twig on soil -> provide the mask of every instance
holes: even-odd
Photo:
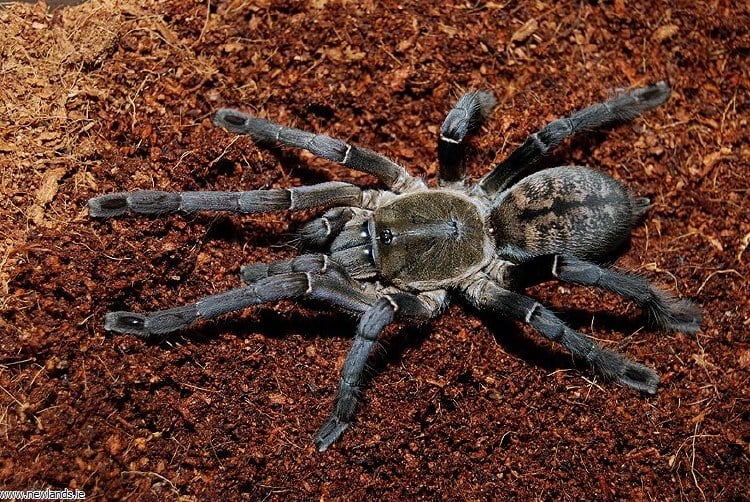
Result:
[[[749,232],[742,237],[741,241],[741,245],[736,257],[739,263],[743,263],[742,260],[742,255],[747,248],[750,243],[750,232]]]
[[[694,433],[692,437],[691,447],[690,462],[690,471],[693,478],[694,484],[701,494],[703,500],[707,500],[705,494],[700,485],[696,474],[695,465],[696,452],[695,445],[696,438],[699,436],[697,434],[700,423],[698,421],[695,425]]]
[[[4,386],[0,385],[0,390],[1,390],[7,394],[18,406],[23,407],[24,407],[24,404],[22,403],[17,399],[15,397],[11,392],[7,390]]]
[[[710,279],[717,275],[734,274],[740,277],[743,281],[747,279],[740,273],[734,269],[726,269],[724,270],[717,270],[708,275],[708,276],[703,282],[696,292],[696,296],[700,294],[703,289]]]
[[[176,495],[180,495],[179,491],[176,486],[172,481],[165,477],[155,472],[149,471],[122,471],[120,476],[127,475],[134,475],[151,476],[161,480],[166,483],[171,487],[171,491],[175,493]]]
[[[236,135],[223,151],[214,159],[209,162],[208,166],[209,168],[213,166],[223,158],[229,150],[241,137],[240,135]],[[181,162],[183,157],[181,157],[177,165]]]
[[[118,378],[115,377],[109,369],[109,368],[106,362],[98,355],[94,356],[99,360],[105,370],[114,383],[118,383]]]
[[[211,2],[212,1],[208,0],[206,7],[206,15],[204,23],[198,38],[195,43],[196,46],[201,43],[206,32],[208,27],[210,17],[211,9]]]

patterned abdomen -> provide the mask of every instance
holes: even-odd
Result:
[[[607,175],[584,167],[568,166],[543,170],[525,178],[502,195],[491,212],[491,225],[494,230],[497,247],[501,249],[509,247],[522,250],[533,255],[566,254],[588,260],[601,261],[616,251],[629,236],[633,224],[646,209],[649,202],[645,199],[633,198],[621,184]]]

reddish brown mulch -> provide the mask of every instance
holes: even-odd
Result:
[[[750,478],[750,363],[748,143],[750,11],[731,2],[672,2],[656,9],[648,2],[415,2],[388,3],[315,0],[297,8],[275,1],[209,3],[179,1],[151,4],[100,0],[48,13],[43,6],[15,5],[1,11],[0,205],[3,234],[0,240],[0,486],[5,489],[79,488],[92,498],[144,498],[359,499],[363,497],[548,500],[746,500]],[[696,336],[643,329],[637,308],[610,294],[554,284],[532,290],[573,326],[657,370],[663,378],[658,394],[651,398],[600,380],[530,329],[478,314],[459,304],[427,327],[389,330],[386,355],[367,390],[354,427],[328,453],[317,454],[311,440],[331,408],[339,371],[355,326],[351,321],[286,301],[207,323],[157,344],[103,332],[102,315],[121,308],[148,311],[182,303],[235,286],[240,264],[293,256],[288,233],[314,213],[259,216],[195,215],[91,221],[85,201],[96,194],[126,189],[221,190],[284,187],[334,179],[373,185],[371,178],[295,152],[263,149],[210,126],[215,108],[237,107],[281,122],[375,148],[434,182],[436,131],[458,94],[469,88],[492,89],[499,105],[471,148],[470,174],[475,178],[545,122],[625,88],[640,86],[666,78],[674,91],[667,104],[630,124],[565,142],[550,162],[596,165],[655,202],[619,264],[680,295],[695,298],[705,309],[705,326]]]

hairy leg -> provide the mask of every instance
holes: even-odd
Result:
[[[434,291],[416,296],[408,293],[396,293],[384,296],[377,300],[361,317],[352,346],[346,358],[341,374],[338,393],[332,414],[324,423],[316,436],[315,442],[319,452],[324,451],[343,434],[352,422],[361,390],[364,372],[369,355],[382,331],[395,320],[403,320],[409,322],[421,322],[437,315],[445,305],[446,295],[445,291]]]
[[[670,294],[655,287],[641,277],[594,264],[570,256],[552,255],[532,259],[511,272],[521,278],[528,272],[532,283],[539,283],[554,279],[571,283],[597,287],[615,293],[636,303],[644,310],[653,325],[660,328],[689,333],[695,333],[700,329],[702,314],[700,307],[685,299],[678,299]]]
[[[251,284],[272,276],[300,272],[307,272],[319,275],[325,275],[344,284],[348,284],[353,287],[359,288],[359,284],[352,280],[342,266],[334,261],[326,254],[304,254],[289,260],[284,260],[268,263],[256,263],[242,266],[240,270],[240,278],[244,283]]]
[[[482,91],[474,91],[463,94],[456,104],[446,117],[441,127],[437,150],[440,168],[439,177],[441,184],[458,182],[462,183],[465,175],[465,139],[471,134],[477,130],[482,120],[488,116],[497,101],[491,93]]]
[[[216,112],[214,124],[236,134],[248,135],[256,141],[264,143],[276,143],[306,150],[317,156],[340,164],[353,169],[374,175],[389,188],[397,192],[407,190],[418,185],[424,186],[421,180],[413,177],[401,166],[387,158],[368,149],[349,144],[326,135],[312,133],[284,126],[272,121],[251,116],[233,109],[221,109]]]
[[[358,206],[362,199],[362,191],[359,187],[341,182],[327,182],[321,184],[283,189],[258,190],[237,192],[203,191],[189,192],[170,192],[150,190],[112,193],[89,199],[88,203],[90,216],[104,218],[122,215],[129,210],[135,213],[152,215],[178,212],[191,213],[201,211],[226,211],[236,213],[262,213],[285,210],[300,210],[320,206]]]
[[[123,311],[108,313],[105,317],[105,329],[121,333],[133,334],[146,338],[169,333],[183,329],[202,319],[208,319],[256,305],[277,301],[282,299],[299,297],[325,301],[341,310],[359,315],[370,307],[375,300],[373,296],[365,292],[337,268],[331,268],[330,271],[290,271],[260,278],[249,285],[206,297],[190,304],[145,314]]]
[[[313,246],[322,246],[329,245],[338,234],[343,230],[346,223],[352,219],[355,215],[354,211],[349,207],[335,207],[325,212],[321,217],[313,219],[301,227],[297,234],[299,239],[300,244],[303,248]]]
[[[550,311],[533,299],[515,292],[504,289],[485,276],[474,276],[465,282],[464,293],[467,299],[479,309],[495,312],[499,315],[524,322],[530,325],[547,338],[563,345],[576,357],[587,361],[596,372],[607,379],[642,392],[654,394],[660,379],[652,369],[629,360],[619,354],[600,347],[590,338],[568,327]]]
[[[647,111],[665,102],[670,93],[668,85],[663,81],[651,86],[637,89],[624,93],[604,102],[595,104],[578,111],[567,117],[555,120],[529,136],[522,145],[516,149],[504,160],[494,166],[493,170],[479,181],[478,185],[487,195],[491,196],[505,189],[521,176],[542,157],[563,140],[581,131],[595,129],[616,123],[630,120]]]

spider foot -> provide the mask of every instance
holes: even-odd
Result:
[[[648,313],[651,323],[658,327],[670,330],[691,334],[695,333],[700,329],[702,321],[702,309],[694,303],[685,299],[676,299],[665,293],[661,293],[661,301],[656,302],[649,306]]]
[[[97,218],[106,218],[123,215],[128,210],[127,194],[123,193],[112,193],[89,199],[88,203],[89,211],[89,216]]]
[[[133,334],[141,336],[147,336],[146,323],[146,316],[131,312],[120,311],[116,312],[111,312],[106,314],[104,322],[104,330],[111,331],[124,334]]]
[[[141,191],[112,193],[89,199],[88,204],[90,217],[107,218],[124,215],[128,210],[138,214],[157,215],[175,212],[181,209],[182,195],[177,193],[149,190],[139,190]]]
[[[330,416],[324,423],[316,436],[315,441],[316,446],[319,452],[324,452],[336,441],[340,438],[344,431],[349,427],[350,423],[346,422],[342,422],[337,416]]]
[[[617,380],[621,384],[639,391],[655,395],[660,379],[657,373],[652,369],[640,364],[627,360]]]
[[[652,369],[638,363],[629,360],[617,353],[606,350],[602,350],[591,362],[597,372],[606,378],[615,381],[621,385],[629,387],[635,390],[649,394],[655,394],[660,379],[657,373]]]
[[[151,313],[147,315],[125,311],[111,312],[105,315],[104,330],[125,334],[133,334],[147,339],[153,336],[173,332],[197,321],[199,316],[194,304]]]

